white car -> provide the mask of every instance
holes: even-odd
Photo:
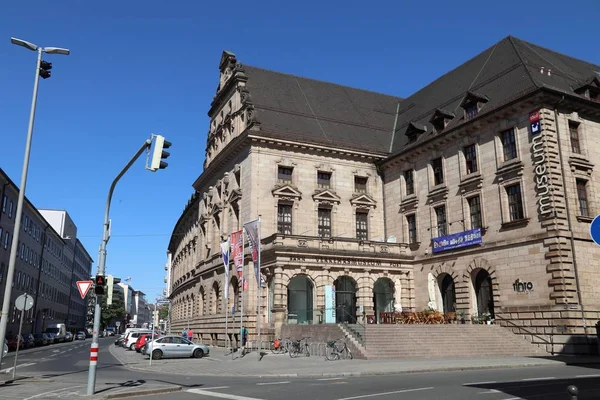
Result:
[[[168,336],[163,336],[146,344],[146,354],[151,355],[152,359],[160,359],[164,357],[171,357],[176,358],[183,357],[188,357],[201,358],[209,355],[209,347],[203,344],[196,344],[179,336],[170,335]]]

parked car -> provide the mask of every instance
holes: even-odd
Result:
[[[79,331],[75,334],[74,339],[77,340],[86,340],[86,336],[85,332],[81,331]]]
[[[44,332],[49,338],[49,344],[58,343],[59,340],[56,334],[49,332]]]
[[[5,339],[3,347],[3,357],[7,355],[8,351],[9,351],[7,343],[7,340]]]
[[[11,335],[6,335],[7,343],[9,350],[16,350],[17,346],[17,342],[19,342],[19,349],[23,349],[24,347],[24,343],[22,337],[18,340],[18,335],[10,334]]]
[[[154,359],[160,359],[164,357],[189,357],[200,358],[209,355],[209,347],[203,344],[195,344],[192,342],[179,336],[170,335],[161,337],[146,344],[146,353],[150,355]]]
[[[118,347],[122,346],[124,339],[124,335],[120,335],[116,338],[115,342],[115,346],[119,346]]]
[[[138,338],[135,343],[134,347],[136,352],[140,353],[145,354],[145,346],[147,342],[152,339],[151,338],[152,334],[143,334],[138,337]],[[157,334],[156,332],[152,338],[153,340],[158,339],[161,335]]]
[[[43,346],[49,344],[49,339],[47,335],[42,333],[35,333],[37,334],[33,334],[35,346]]]
[[[24,334],[22,335],[24,343],[24,348],[31,348],[35,346],[35,342],[34,338],[32,334]]]
[[[74,340],[74,336],[73,335],[71,332],[67,331],[65,334],[65,340],[66,342],[70,342]]]
[[[125,338],[123,342],[123,347],[124,347],[130,350],[134,350],[135,348],[135,343],[139,336],[143,334],[150,334],[153,332],[149,331],[130,331]]]

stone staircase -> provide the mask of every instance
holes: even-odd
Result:
[[[306,337],[310,337],[310,350],[312,355],[319,356],[324,356],[326,349],[326,343],[331,340],[338,340],[348,335],[350,340],[347,341],[348,346],[352,352],[354,358],[361,359],[366,359],[366,352],[364,347],[349,330],[344,327],[348,326],[344,324],[320,324],[318,325],[283,325],[281,331],[281,338],[298,339]]]
[[[364,342],[368,359],[416,359],[460,357],[507,356],[545,356],[550,355],[544,349],[533,344],[521,336],[514,334],[507,328],[496,325],[447,324],[439,325],[374,325],[366,325],[364,336]]]

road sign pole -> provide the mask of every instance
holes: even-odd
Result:
[[[27,304],[27,298],[28,296],[26,292],[24,295],[25,297],[23,307],[21,308],[20,319],[18,334],[17,339],[17,345],[15,355],[13,368],[12,375],[12,380],[14,380],[15,379],[17,364],[18,355],[20,344],[24,314],[25,309]]]
[[[145,150],[150,148],[152,141],[148,138],[141,147],[128,163],[121,171],[113,181],[110,187],[105,207],[105,211],[103,227],[103,240],[102,238],[99,254],[99,262],[97,275],[105,276],[106,258],[106,247],[109,240],[110,232],[109,214],[112,197],[116,184]],[[87,391],[87,395],[94,395],[95,389],[96,374],[99,342],[99,335],[101,315],[101,307],[100,303],[102,299],[102,295],[97,295],[94,316],[94,320],[88,380]],[[95,360],[91,360],[95,357]]]

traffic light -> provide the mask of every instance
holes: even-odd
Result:
[[[103,295],[105,292],[105,288],[104,288],[106,284],[105,276],[103,275],[96,275],[95,280],[95,294],[98,295]]]
[[[50,71],[52,68],[52,63],[45,61],[41,60],[39,74],[44,80],[52,76]]]
[[[166,141],[164,137],[160,135],[155,135],[155,145],[151,161],[150,170],[152,171],[156,171],[159,169],[163,169],[167,167],[168,163],[164,162],[163,160],[169,157],[170,153],[163,150],[171,147],[171,142]]]

